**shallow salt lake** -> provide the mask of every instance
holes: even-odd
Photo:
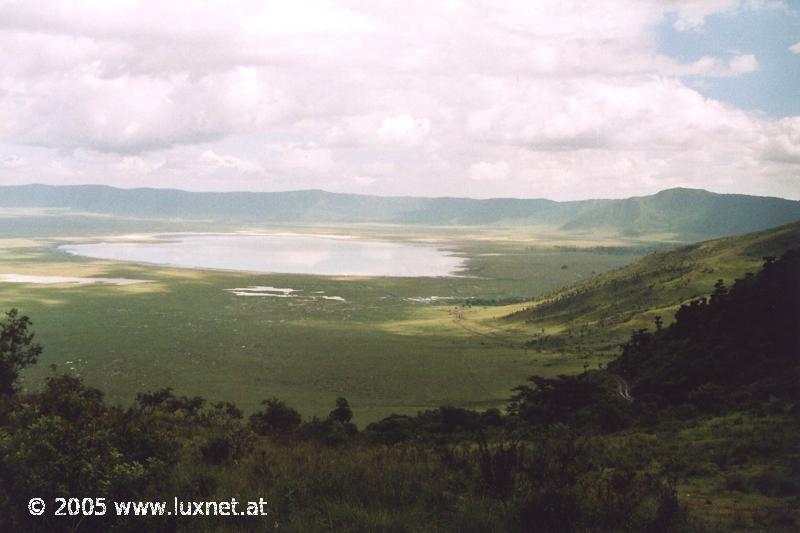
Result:
[[[151,283],[151,280],[143,280],[120,278],[82,277],[54,276],[20,275],[22,274],[0,274],[0,283],[50,284],[60,284],[83,285],[99,284],[110,285],[131,285],[145,283]]]
[[[349,238],[302,235],[167,235],[141,242],[126,242],[114,241],[84,244],[62,245],[61,249],[71,254],[93,258],[155,264],[175,267],[273,273],[294,273],[324,275],[355,276],[435,277],[456,275],[463,269],[465,260],[433,246]]]

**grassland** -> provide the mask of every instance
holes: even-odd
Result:
[[[533,350],[524,345],[526,337],[488,332],[453,310],[467,298],[537,297],[636,260],[643,252],[640,246],[604,236],[600,241],[612,251],[594,248],[599,241],[539,228],[407,228],[395,226],[300,228],[311,233],[349,233],[364,237],[427,242],[447,247],[468,258],[468,271],[464,277],[432,278],[362,278],[188,270],[86,259],[60,253],[57,244],[93,238],[91,230],[55,239],[32,231],[30,238],[0,240],[0,274],[15,274],[146,279],[154,282],[132,286],[0,284],[0,308],[16,307],[33,318],[39,341],[47,348],[38,365],[25,373],[26,387],[37,388],[51,365],[78,374],[107,393],[112,401],[128,402],[139,392],[171,385],[180,393],[232,401],[250,411],[263,399],[277,395],[308,416],[326,414],[336,397],[345,395],[354,407],[359,424],[394,413],[410,413],[444,404],[478,407],[501,406],[512,388],[533,372],[548,375],[579,370],[585,362],[580,354]],[[294,288],[309,296],[319,291],[345,300],[236,297],[225,289],[255,285]],[[423,300],[433,295],[444,299],[434,303]]]

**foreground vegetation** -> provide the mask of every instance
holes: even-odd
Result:
[[[506,412],[447,407],[385,418],[359,430],[352,422],[353,411],[345,398],[338,399],[327,416],[303,421],[299,413],[277,398],[268,399],[248,418],[234,404],[178,395],[168,388],[140,394],[133,406],[109,406],[101,391],[85,385],[79,377],[54,373],[40,392],[20,393],[17,373],[41,356],[27,319],[12,311],[0,327],[0,519],[7,530],[132,530],[429,531],[793,531],[799,526],[800,458],[796,444],[800,421],[800,398],[794,385],[800,375],[800,285],[800,252],[794,250],[777,259],[768,257],[763,270],[728,287],[719,282],[710,297],[681,307],[671,325],[657,319],[653,331],[637,330],[608,370],[587,370],[581,374],[549,378],[536,375],[515,390]],[[30,517],[26,505],[30,497],[102,495],[110,500],[257,500],[260,496],[269,501],[269,517]]]

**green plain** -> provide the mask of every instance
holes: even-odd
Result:
[[[140,392],[171,386],[180,394],[233,401],[250,412],[265,398],[277,396],[300,410],[304,416],[325,415],[337,396],[349,398],[359,425],[395,413],[411,413],[445,404],[482,408],[503,405],[512,388],[534,373],[548,375],[579,370],[584,363],[581,355],[527,349],[527,331],[495,331],[482,325],[480,309],[463,309],[458,316],[451,312],[468,298],[536,297],[637,260],[643,252],[637,243],[628,250],[587,248],[600,244],[616,247],[627,243],[607,237],[563,234],[547,228],[432,228],[389,226],[301,228],[311,233],[348,233],[363,237],[431,242],[467,256],[469,269],[462,278],[356,278],[189,270],[78,258],[59,252],[57,244],[92,238],[92,232],[56,239],[45,236],[0,240],[0,274],[19,274],[148,279],[155,283],[129,286],[79,286],[0,283],[0,309],[16,307],[33,319],[38,341],[46,348],[39,362],[24,375],[26,388],[36,388],[54,363],[60,371],[75,372],[105,392],[112,401],[129,402]],[[255,285],[293,288],[308,296],[318,291],[347,301],[236,296],[225,289]],[[430,303],[408,300],[432,296],[451,298]]]

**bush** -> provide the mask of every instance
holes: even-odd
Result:
[[[413,419],[408,416],[395,414],[385,418],[377,422],[369,424],[365,430],[370,439],[379,443],[391,445],[412,440],[415,434],[415,427]]]
[[[348,423],[352,418],[353,412],[349,405],[348,401],[345,398],[341,397],[336,400],[336,407],[330,413],[328,419],[344,423]]]
[[[205,445],[202,446],[201,450],[202,458],[205,463],[218,465],[228,462],[231,456],[232,446],[230,439],[224,436],[215,436],[210,438],[209,438]]]
[[[257,433],[261,435],[265,435],[276,432],[287,432],[292,431],[298,427],[302,420],[301,415],[295,410],[276,398],[272,398],[261,403],[266,406],[264,412],[254,413],[249,420],[251,428]]]

